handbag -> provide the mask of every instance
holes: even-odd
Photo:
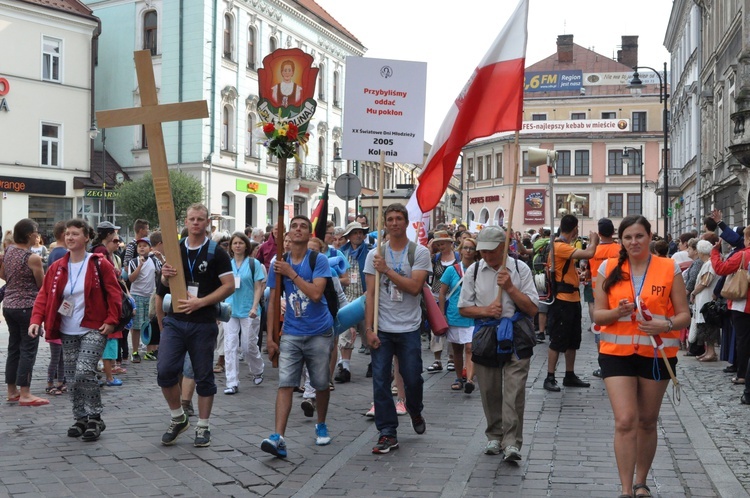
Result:
[[[717,301],[709,301],[704,303],[699,311],[703,316],[706,324],[714,326],[721,326],[723,317],[727,310],[726,305]]]
[[[497,331],[500,320],[491,319],[489,320],[476,320],[472,338],[472,361],[481,365],[492,367],[498,366],[498,357],[497,352],[498,346],[497,335]]]
[[[745,266],[745,254],[743,251],[740,266],[732,275],[728,276],[721,291],[721,296],[727,299],[734,300],[739,300],[746,299],[748,288],[748,272]]]
[[[706,287],[710,286],[713,277],[712,273],[708,271],[702,275],[700,279],[699,284],[704,287]]]

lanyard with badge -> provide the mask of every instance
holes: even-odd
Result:
[[[187,260],[189,272],[191,277],[191,281],[187,283],[187,290],[188,294],[198,298],[199,287],[199,283],[194,276],[194,270],[195,264],[198,259],[200,253],[205,245],[208,241],[207,237],[200,246],[196,250],[195,256],[191,261],[190,256],[190,251],[193,250],[189,248],[186,240],[185,245],[187,256]]]
[[[392,262],[393,266],[393,270],[400,275],[403,275],[402,271],[402,267],[404,259],[408,250],[408,244],[402,251],[397,266],[396,263],[396,258],[389,243],[388,249]],[[396,302],[403,302],[403,293],[397,287],[393,281],[391,281],[390,290],[389,296],[391,301]]]
[[[234,279],[235,289],[240,289],[241,284],[241,280],[240,271],[245,262],[249,261],[247,257],[246,257],[240,265],[241,266],[237,267],[236,262],[236,260],[232,259],[233,270],[237,270],[234,273]]]
[[[61,315],[68,317],[72,316],[74,308],[73,294],[87,259],[87,257],[85,257],[81,264],[75,277],[73,279],[71,262],[68,263],[68,273],[70,277],[70,294],[64,298],[58,310]]]

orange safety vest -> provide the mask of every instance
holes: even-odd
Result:
[[[674,260],[652,256],[647,272],[640,296],[653,318],[659,320],[674,316],[674,311],[670,297],[675,272]],[[638,330],[637,325],[629,315],[601,328],[600,343],[600,353],[618,356],[628,356],[634,354],[647,357],[654,357],[654,349],[649,336]],[[634,302],[634,290],[629,278],[617,283],[609,289],[608,296],[609,309],[618,308],[620,300],[625,299],[629,302]],[[662,339],[667,357],[676,357],[679,346],[679,330],[659,334]],[[609,275],[617,264],[617,258],[610,258],[605,263],[605,275]],[[622,267],[623,274],[630,274],[629,261],[625,260]]]

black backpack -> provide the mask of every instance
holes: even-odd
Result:
[[[333,318],[336,319],[339,309],[338,295],[334,286],[332,276],[328,275],[326,278],[326,283],[323,294],[326,300],[329,311]],[[315,267],[318,255],[321,254],[316,251],[311,251],[309,259],[309,265],[312,273],[314,276]],[[289,262],[289,253],[285,253],[283,256],[284,261]]]

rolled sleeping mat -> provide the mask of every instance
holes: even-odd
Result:
[[[140,330],[140,340],[142,344],[146,345],[150,345],[151,341],[152,332],[151,327],[151,322],[147,321],[142,324]]]
[[[215,318],[220,321],[224,322],[228,322],[231,317],[231,305],[225,302],[221,302],[214,305]],[[162,308],[165,313],[170,313],[172,304],[170,299],[172,299],[171,294],[166,294],[163,299],[163,304]]]
[[[339,335],[365,319],[365,295],[363,295],[340,309],[337,314],[334,325],[335,334]]]
[[[340,275],[344,273],[346,269],[346,262],[340,256],[328,257],[330,268],[338,274],[336,275]]]
[[[446,334],[449,328],[445,317],[441,311],[433,295],[429,286],[425,285],[423,288],[423,298],[425,302],[427,311],[427,319],[434,335],[439,336]]]

